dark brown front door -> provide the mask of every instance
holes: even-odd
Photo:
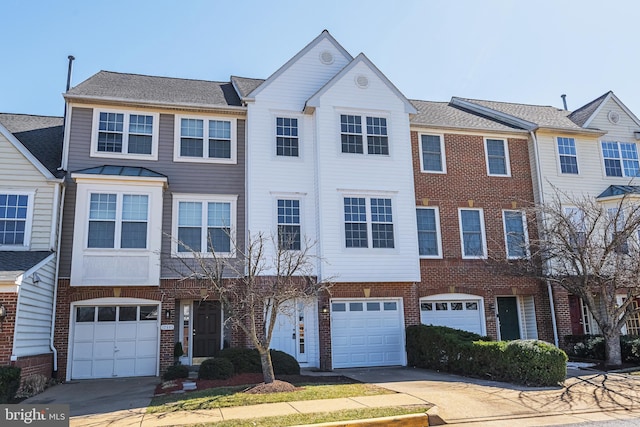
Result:
[[[570,312],[571,329],[573,335],[584,335],[584,330],[582,318],[582,314],[581,305],[579,297],[573,295],[569,295],[568,297]]]
[[[194,308],[195,314],[193,328],[193,357],[207,357],[214,356],[216,352],[220,349],[221,327],[221,310],[219,301],[202,301],[194,303]]]

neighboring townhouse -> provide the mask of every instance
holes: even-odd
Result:
[[[20,366],[23,379],[34,374],[50,377],[57,367],[53,344],[53,331],[57,321],[54,314],[55,301],[59,221],[63,188],[63,174],[59,170],[63,137],[63,119],[59,117],[7,114],[2,113],[0,117],[0,365]]]
[[[626,193],[636,191],[633,186],[640,170],[637,142],[640,137],[640,120],[611,92],[607,92],[595,100],[572,112],[549,106],[539,106],[454,98],[451,103],[481,116],[489,117],[529,131],[530,135],[529,141],[535,199],[537,203],[548,203],[557,195],[567,194],[573,197],[591,196],[604,203],[615,203]],[[562,289],[554,288],[558,332],[560,339],[569,334],[598,333],[597,326],[580,300]],[[640,318],[629,319],[625,333],[640,333]],[[575,209],[567,204],[566,209]]]
[[[68,172],[62,235],[56,340],[63,378],[70,379],[157,375],[173,363],[174,344],[181,341],[185,354],[180,361],[190,364],[211,356],[224,345],[239,345],[230,334],[223,335],[221,306],[209,292],[206,281],[191,276],[184,263],[194,262],[194,253],[206,258],[213,247],[219,256],[234,258],[245,242],[245,128],[246,112],[230,83],[157,77],[101,71],[65,93],[68,112],[62,166]]]
[[[418,111],[411,121],[411,132],[416,194],[416,208],[421,270],[421,281],[418,285],[418,301],[412,302],[420,309],[420,323],[453,327],[503,340],[522,339],[540,339],[553,342],[554,337],[549,297],[546,288],[536,279],[497,274],[486,264],[491,258],[516,259],[527,257],[528,234],[536,232],[534,218],[527,218],[524,210],[534,205],[534,197],[528,148],[529,133],[499,121],[473,114],[446,102],[412,101]]]
[[[409,126],[409,117],[417,110],[365,55],[352,56],[325,30],[265,81],[235,77],[231,79],[247,107],[247,228],[252,234],[279,235],[279,243],[294,251],[309,241],[318,260],[315,271],[318,280],[334,282],[330,294],[310,301],[292,301],[294,315],[279,317],[272,346],[295,356],[301,365],[325,369],[360,366],[405,365],[404,327],[417,321],[417,308],[413,302],[420,277],[414,207],[414,193]]]

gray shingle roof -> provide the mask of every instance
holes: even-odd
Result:
[[[146,168],[142,167],[116,166],[105,165],[74,171],[73,173],[87,174],[120,176],[145,177],[166,178],[166,175],[164,175]]]
[[[65,173],[57,170],[61,166],[61,161],[63,141],[63,117],[40,116],[21,114],[16,114],[0,113],[0,122],[10,132],[56,177],[60,177]]]
[[[585,130],[568,118],[570,112],[556,107],[550,106],[532,105],[480,100],[473,99],[459,98],[467,102],[475,104],[501,112],[536,124],[540,127],[559,129],[576,130]]]
[[[219,82],[173,78],[101,71],[69,90],[65,95],[71,98],[76,97],[119,100],[135,102],[190,106],[216,107],[225,106],[242,106],[239,97],[230,82]]]
[[[640,186],[626,185],[610,185],[607,189],[597,196],[597,198],[601,198],[617,196],[621,196],[627,194],[640,194]]]
[[[415,100],[410,100],[419,113],[411,118],[411,125],[441,127],[459,129],[474,129],[496,131],[514,131],[514,127],[489,119],[480,116],[476,114],[470,113],[451,105],[446,102],[438,102]]]
[[[241,97],[245,97],[266,80],[260,79],[247,78],[235,76],[231,76],[231,81],[236,88],[239,92]]]
[[[0,251],[0,280],[16,280],[18,276],[36,265],[53,253],[49,251]]]
[[[574,111],[568,116],[573,122],[582,127],[609,94],[613,92],[609,91],[596,99]]]

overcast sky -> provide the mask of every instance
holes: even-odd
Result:
[[[445,101],[453,96],[562,107],[561,94],[566,93],[569,109],[576,109],[611,89],[636,115],[640,117],[640,1],[492,0],[365,0],[319,0],[315,1],[245,0],[104,0],[0,0],[0,35],[4,53],[0,76],[0,112],[62,115],[68,55],[75,55],[72,87],[101,70],[228,82],[230,75],[265,79],[326,28],[353,57],[362,52],[410,99]]]

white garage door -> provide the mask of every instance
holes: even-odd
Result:
[[[74,320],[71,367],[71,379],[77,379],[146,376],[157,376],[159,342],[158,305],[126,305],[122,306],[76,306],[74,312]]]
[[[444,326],[476,333],[483,336],[482,308],[480,300],[470,299],[465,300],[421,300],[420,306],[421,312],[421,323],[427,325]]]
[[[369,299],[365,300],[331,300],[331,321],[332,355],[333,368],[381,366],[401,365],[405,364],[404,335],[402,306],[400,299],[388,300],[380,300]]]

